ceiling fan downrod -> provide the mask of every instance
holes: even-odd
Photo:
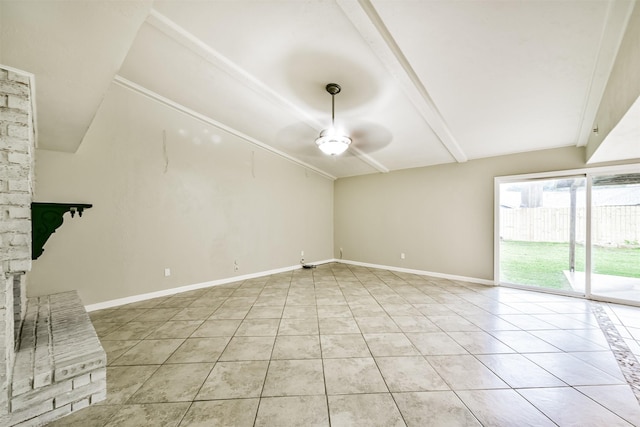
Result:
[[[325,88],[332,98],[331,121],[331,127],[322,131],[316,141],[318,148],[326,154],[334,156],[341,154],[345,151],[351,143],[351,139],[347,135],[338,134],[335,127],[335,100],[334,96],[341,92],[341,87],[336,83],[328,83]]]

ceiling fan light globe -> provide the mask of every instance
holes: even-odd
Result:
[[[326,133],[323,131],[320,136],[316,139],[316,143],[319,149],[325,154],[334,156],[339,155],[345,152],[351,143],[351,139],[349,137],[342,135],[338,135],[331,133]]]

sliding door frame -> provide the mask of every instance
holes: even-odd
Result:
[[[592,260],[592,248],[591,244],[592,236],[592,184],[594,176],[599,175],[633,173],[640,173],[640,163],[587,168],[516,175],[494,177],[494,285],[499,286],[567,296],[583,298],[598,301],[617,303],[629,305],[640,306],[640,301],[625,300],[593,294],[591,288]],[[547,179],[566,179],[573,177],[586,177],[586,219],[585,242],[585,293],[508,283],[500,282],[500,185],[508,183],[525,182]]]

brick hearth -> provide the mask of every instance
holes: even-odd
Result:
[[[106,398],[106,356],[77,292],[69,292],[26,299],[26,285],[28,273],[31,269],[31,206],[34,191],[33,158],[35,143],[33,96],[33,75],[16,70],[0,67],[0,215],[2,219],[0,223],[0,426],[38,426]]]

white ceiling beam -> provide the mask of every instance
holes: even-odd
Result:
[[[354,146],[349,146],[348,150],[353,154],[359,159],[375,169],[379,172],[388,173],[389,169],[385,166],[367,154],[363,152]]]
[[[353,154],[357,158],[363,161],[367,164],[380,172],[384,173],[388,173],[389,169],[356,147],[350,144],[348,151]]]
[[[277,91],[254,76],[222,54],[188,31],[156,10],[152,9],[147,19],[148,23],[181,45],[238,81],[248,88],[281,108],[308,125],[319,133],[325,126],[313,116],[309,115],[306,111],[284,97]],[[380,172],[386,173],[390,170],[368,155],[354,147],[350,147],[349,151],[370,166]]]
[[[405,93],[423,118],[431,128],[444,146],[458,163],[467,161],[467,157],[455,138],[425,87],[380,17],[374,7],[369,0],[336,0],[346,15],[390,73],[397,79]]]
[[[580,125],[576,135],[577,146],[586,146],[591,133],[596,126],[595,119],[610,75],[630,17],[634,7],[634,0],[611,0],[608,5],[607,14],[601,35],[599,48],[593,71],[589,88],[585,100]]]
[[[314,128],[321,128],[322,124],[316,119],[264,83],[197,37],[153,8],[147,19],[148,23],[181,45],[221,70],[247,87],[297,117]]]
[[[338,178],[314,166],[293,157],[286,153],[268,145],[258,140],[235,129],[163,96],[131,81],[117,74],[113,81],[116,84],[182,113],[203,123],[210,125],[235,136],[245,141],[305,168],[313,171],[326,178],[333,180]]]

